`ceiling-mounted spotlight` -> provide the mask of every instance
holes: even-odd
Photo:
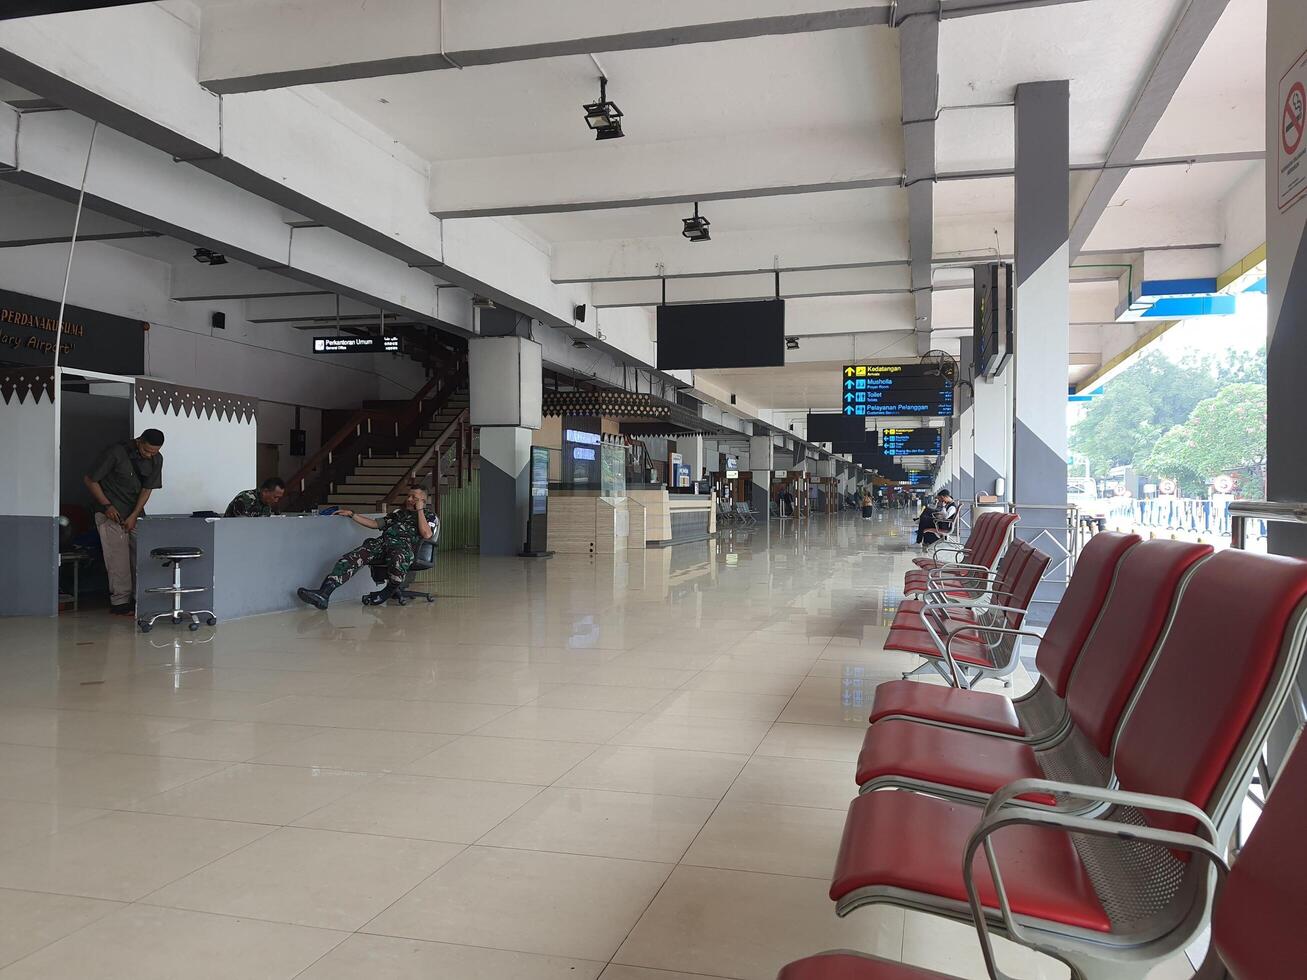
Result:
[[[621,120],[623,114],[616,104],[607,99],[606,90],[607,78],[601,75],[599,100],[583,106],[585,120],[588,127],[595,132],[597,140],[604,140],[624,137]]]
[[[474,296],[472,300],[472,307],[478,309],[493,309],[497,308],[494,302],[490,298],[479,296]]]
[[[794,337],[786,337],[786,349],[791,350],[798,350],[800,346],[798,338]]]
[[[700,216],[698,202],[694,203],[694,215],[683,219],[683,236],[693,243],[709,241],[710,237],[709,229],[710,223],[708,219]]]
[[[207,248],[201,248],[194,249],[194,256],[195,261],[213,266],[226,264],[228,260],[225,255],[213,251]]]
[[[579,349],[588,349],[589,345],[583,340],[579,338],[575,338],[572,342],[572,347]]]

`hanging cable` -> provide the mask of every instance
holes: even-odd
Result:
[[[72,235],[70,240],[64,280],[57,320],[53,366],[54,370],[54,385],[59,386],[60,357],[65,313],[75,249],[80,226],[91,159],[96,135],[98,131],[98,122],[94,122],[92,128],[76,208]]]

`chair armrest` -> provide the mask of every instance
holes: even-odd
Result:
[[[952,686],[962,689],[966,689],[961,680],[961,674],[952,651],[953,642],[968,630],[979,632],[1030,637],[1039,640],[1043,639],[1042,635],[1031,631],[1005,627],[976,624],[960,624],[956,629],[946,631],[946,638],[943,646],[944,656],[947,660],[952,678]],[[997,611],[1017,612],[1024,615],[1025,611],[1008,607],[991,607]]]
[[[1004,927],[1010,938],[1035,950],[1039,945],[1024,933],[1013,917],[991,838],[995,832],[1011,825],[1040,826],[1077,834],[1143,842],[1204,857],[1216,872],[1218,888],[1223,884],[1229,868],[1224,855],[1217,847],[1215,829],[1205,813],[1185,800],[1037,779],[1025,779],[1012,782],[993,795],[965,849],[963,875],[974,922],[990,976],[999,980],[1011,980],[998,969],[989,932],[989,922],[974,879],[974,860],[977,849],[984,848]],[[1178,813],[1194,817],[1206,836],[1139,826],[1114,820],[1087,818],[1016,799],[1032,792],[1050,792],[1162,812]]]

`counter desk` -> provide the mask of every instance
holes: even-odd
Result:
[[[171,570],[149,555],[154,547],[201,547],[204,557],[182,562],[182,580],[184,587],[202,587],[212,591],[183,596],[184,607],[211,609],[219,621],[303,607],[295,592],[298,587],[317,587],[339,557],[376,533],[339,516],[290,515],[254,518],[201,518],[185,516],[143,517],[137,526],[137,617],[148,617],[171,609],[172,597],[148,594],[149,588],[171,585]],[[365,567],[332,595],[332,602],[358,603],[362,595],[377,588]]]

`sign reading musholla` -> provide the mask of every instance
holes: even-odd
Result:
[[[60,366],[67,368],[78,368],[112,374],[135,376],[144,373],[144,342],[146,323],[70,305],[65,307],[62,334],[58,329],[59,303],[0,289],[0,362],[25,365],[53,366],[57,336],[61,347]]]

